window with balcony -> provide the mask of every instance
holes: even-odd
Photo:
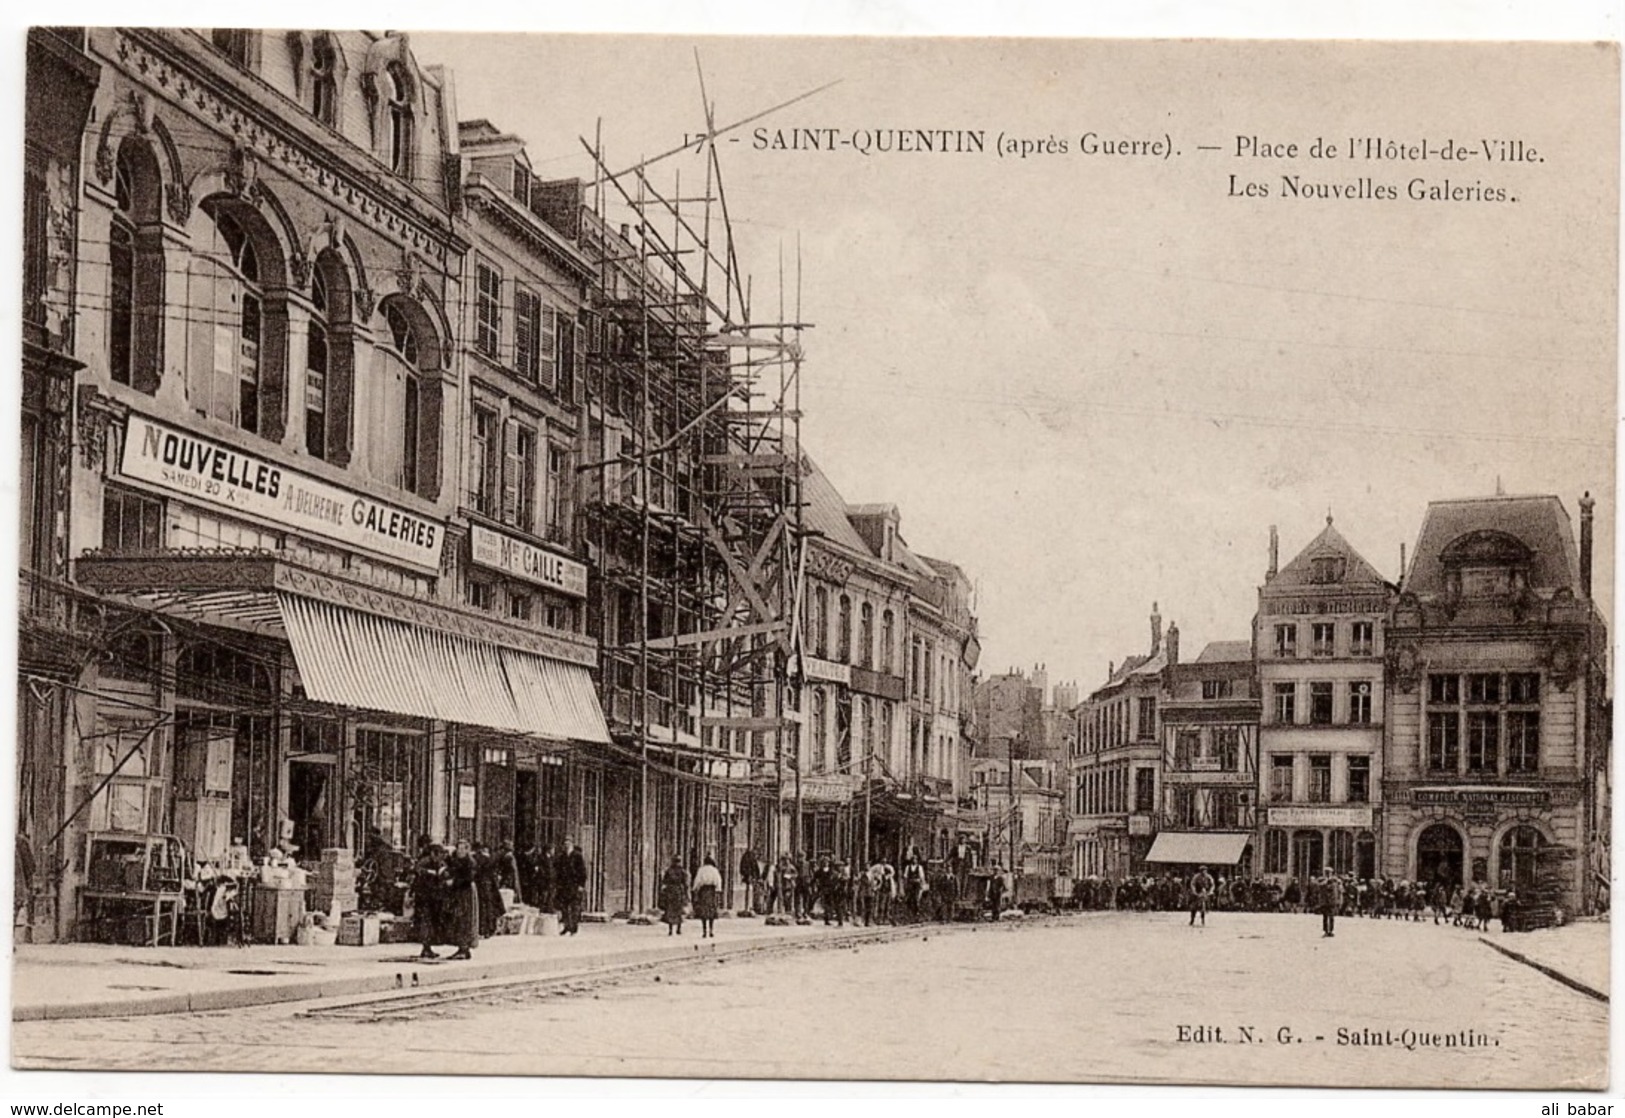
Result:
[[[1291,683],[1277,683],[1272,686],[1274,722],[1278,724],[1292,724],[1296,722],[1295,707],[1296,686]]]
[[[1297,624],[1277,624],[1274,629],[1274,642],[1275,656],[1279,658],[1294,658],[1297,654]]]
[[[1371,758],[1367,755],[1350,755],[1347,760],[1348,795],[1347,800],[1351,803],[1370,803]]]
[[[1330,725],[1333,720],[1333,683],[1324,681],[1310,682],[1310,724],[1315,725]]]
[[[1369,621],[1356,621],[1351,625],[1350,646],[1350,654],[1354,656],[1370,656],[1374,654],[1374,623]]]
[[[1289,755],[1271,755],[1269,774],[1269,795],[1271,803],[1290,803],[1294,798],[1294,757]]]
[[[1352,725],[1369,725],[1372,720],[1372,708],[1373,686],[1370,681],[1359,681],[1348,684],[1348,722]]]
[[[1332,657],[1335,652],[1335,624],[1328,622],[1316,622],[1311,625],[1312,647],[1312,655],[1316,657]]]
[[[1331,799],[1332,771],[1332,759],[1330,755],[1316,754],[1309,757],[1308,803],[1329,803]]]

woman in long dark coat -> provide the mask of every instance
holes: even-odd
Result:
[[[662,921],[668,925],[668,935],[680,935],[689,892],[689,880],[679,858],[674,855],[669,866],[663,873],[660,884],[659,900],[662,911]]]
[[[505,910],[500,893],[502,874],[501,862],[483,842],[475,848],[474,857],[479,913],[478,926],[480,938],[488,938],[495,935],[502,915]]]
[[[426,959],[438,958],[433,949],[436,944],[444,941],[444,915],[447,887],[447,876],[444,848],[437,844],[429,844],[422,850],[414,868],[411,884],[413,907],[414,930],[422,946],[420,957]]]
[[[707,856],[693,879],[693,905],[694,917],[701,922],[703,938],[714,938],[715,922],[719,914],[722,883],[720,872],[713,857]]]
[[[479,915],[479,902],[477,894],[477,868],[467,840],[460,840],[446,862],[447,882],[445,905],[446,927],[442,934],[459,949],[451,958],[455,960],[470,960],[472,948],[478,943]]]

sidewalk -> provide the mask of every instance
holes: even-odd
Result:
[[[699,922],[685,921],[683,937],[667,937],[665,925],[635,926],[615,922],[584,924],[577,936],[498,936],[482,941],[470,962],[420,962],[417,944],[388,944],[365,948],[279,946],[138,948],[95,944],[18,945],[11,970],[13,1021],[196,1012],[470,981],[558,974],[711,955],[724,955],[801,942],[879,938],[932,932],[944,926],[826,928],[821,921],[809,926],[768,927],[760,917],[719,919],[715,938],[701,940]]]
[[[1611,924],[1607,920],[1583,919],[1562,927],[1541,929],[1525,933],[1503,934],[1497,931],[1483,934],[1479,937],[1494,946],[1521,956],[1530,963],[1550,969],[1603,995],[1610,993]]]

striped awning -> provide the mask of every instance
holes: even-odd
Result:
[[[585,667],[279,591],[276,600],[305,692],[317,701],[470,725],[564,741],[610,742],[607,726],[589,673]]]

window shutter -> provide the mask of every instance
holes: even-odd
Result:
[[[540,379],[543,385],[551,389],[556,389],[559,358],[557,330],[558,318],[556,310],[551,305],[543,304],[542,311],[540,358],[541,374]]]
[[[519,488],[523,471],[523,464],[519,454],[518,439],[519,423],[509,418],[503,424],[503,472],[500,519],[507,524],[514,524],[517,518]]]
[[[522,378],[534,381],[537,375],[535,330],[536,324],[536,296],[521,290],[515,294],[515,369]]]

